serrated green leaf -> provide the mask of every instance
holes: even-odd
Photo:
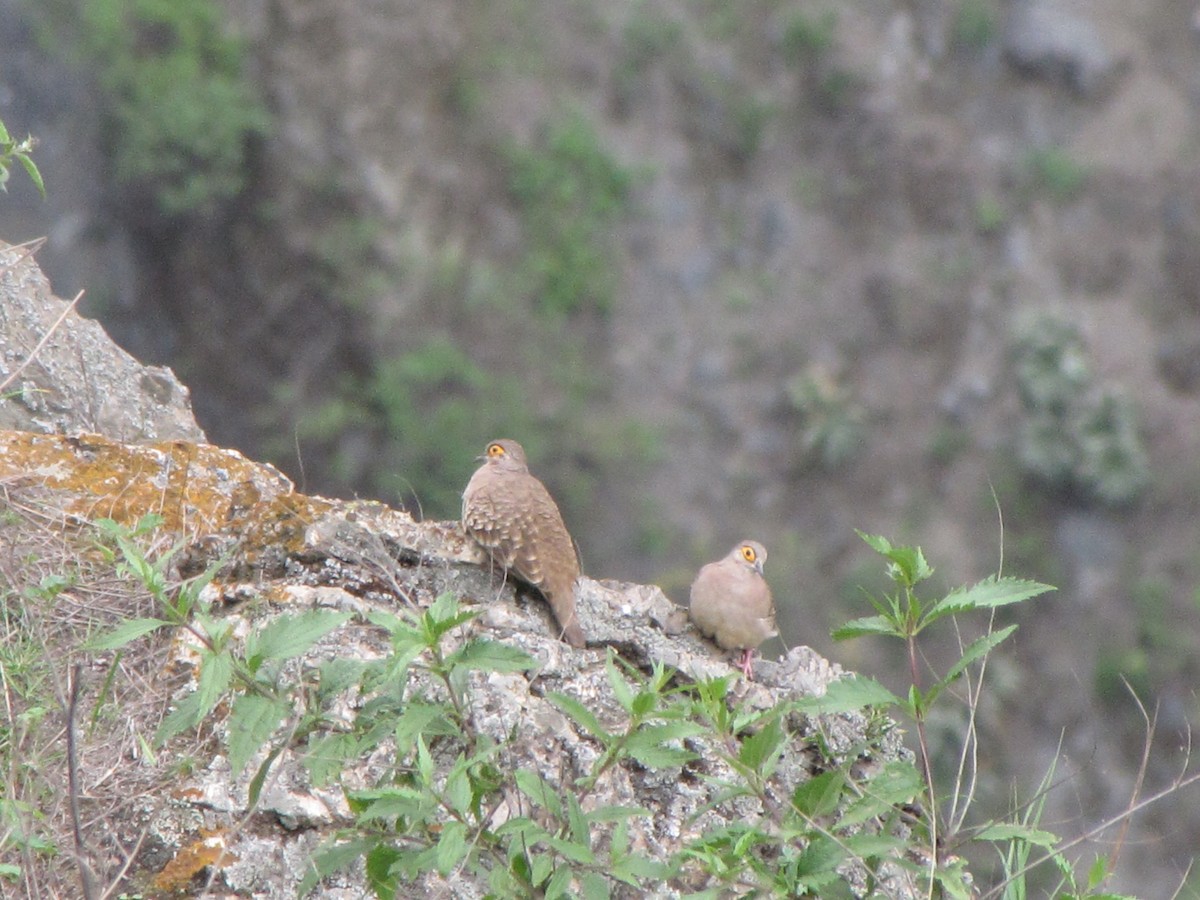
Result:
[[[392,871],[401,854],[396,848],[388,844],[379,842],[366,854],[365,863],[368,884],[375,893],[377,900],[393,900],[397,894],[399,883]]]
[[[610,650],[605,661],[606,674],[615,697],[623,709],[627,712],[632,712],[634,693],[624,676],[616,667],[612,651]]]
[[[320,610],[310,610],[295,616],[282,616],[269,622],[247,640],[247,655],[267,660],[285,660],[301,655],[325,635],[339,627],[351,618],[351,614]]]
[[[857,859],[866,859],[902,855],[907,846],[904,841],[899,838],[884,834],[861,833],[843,838],[842,842],[847,851]]]
[[[559,866],[555,870],[553,875],[546,886],[544,896],[545,900],[556,900],[560,898],[569,896],[568,890],[570,886],[572,875],[571,869],[565,866]]]
[[[573,841],[555,836],[550,836],[546,841],[548,845],[566,859],[579,864],[590,865],[597,861],[590,847],[584,844],[580,844]]]
[[[416,741],[416,768],[422,786],[431,787],[434,782],[434,764],[423,735],[418,735]]]
[[[423,811],[432,805],[433,801],[424,793],[401,785],[389,787],[346,792],[346,796],[351,809],[356,815],[361,824],[377,820],[392,821],[398,818],[412,819],[420,817]]]
[[[405,754],[411,749],[418,737],[428,734],[443,734],[450,733],[446,727],[448,715],[445,706],[416,702],[404,706],[404,711],[395,721],[393,733],[397,742],[398,751]]]
[[[267,740],[290,710],[290,704],[278,698],[248,693],[239,696],[234,702],[229,721],[229,760],[233,776],[239,776],[250,758]]]
[[[459,611],[458,598],[448,592],[439,596],[421,618],[425,641],[430,645],[435,644],[447,633],[462,624],[476,617],[476,613],[472,611]]]
[[[340,658],[324,661],[318,668],[319,690],[322,699],[328,699],[358,684],[364,675],[368,663],[364,660]]]
[[[796,788],[792,798],[792,804],[801,814],[811,819],[832,813],[837,807],[846,780],[843,772],[839,770],[832,770],[814,776]]]
[[[821,714],[833,714],[860,710],[872,706],[892,706],[902,704],[901,700],[876,680],[865,676],[844,676],[832,682],[827,686],[826,693],[820,697],[806,697],[797,702],[797,707],[801,712]]]
[[[206,651],[202,657],[196,692],[199,717],[207,715],[227,693],[233,674],[233,658],[226,652],[211,653]]]
[[[567,695],[557,692],[551,692],[546,695],[551,702],[570,717],[574,722],[606,745],[611,742],[612,736],[601,725],[597,717],[579,701]]]
[[[142,636],[165,626],[170,626],[169,622],[155,618],[139,618],[125,621],[106,634],[98,636],[85,644],[85,649],[96,651],[114,650],[124,646]]]
[[[556,817],[561,817],[562,813],[561,801],[556,790],[552,787],[537,773],[529,769],[518,769],[514,776],[518,789],[537,805],[548,810]]]
[[[846,853],[838,843],[827,837],[818,835],[812,839],[796,859],[794,870],[796,875],[803,879],[811,879],[815,876],[836,872],[836,868],[846,857]],[[810,886],[819,886],[819,882],[806,881]]]
[[[1018,823],[992,823],[977,832],[976,839],[993,842],[1018,840],[1048,849],[1052,849],[1059,842],[1059,837],[1052,833]]]
[[[637,693],[634,698],[631,707],[631,712],[633,716],[640,718],[644,718],[650,715],[657,707],[659,703],[659,695],[653,691],[648,690],[644,690]]]
[[[316,787],[325,787],[333,777],[344,769],[349,760],[358,756],[358,742],[354,735],[346,733],[320,735],[310,740],[308,750],[301,759]]]
[[[458,820],[451,820],[444,825],[437,843],[436,856],[436,863],[437,869],[443,876],[447,876],[465,857],[469,851],[467,826]]]
[[[660,881],[665,880],[673,876],[673,870],[671,866],[636,853],[626,853],[617,860],[613,868],[614,876],[628,884],[639,888],[641,879]]]
[[[1052,586],[1032,581],[1006,577],[998,579],[993,577],[982,580],[972,587],[956,589],[932,606],[928,613],[929,621],[945,615],[984,608],[993,608],[1022,601],[1056,589]]]
[[[1103,881],[1107,879],[1109,872],[1109,862],[1107,856],[1098,853],[1089,869],[1088,874],[1088,889],[1089,893],[1095,890]]]
[[[544,840],[549,835],[546,830],[528,817],[514,817],[496,828],[495,834],[499,837],[506,837],[515,836],[519,838],[519,843],[525,846],[530,846]]]
[[[882,615],[864,617],[852,620],[831,631],[832,638],[837,641],[845,640],[862,636],[894,636],[898,634],[897,628],[890,619]]]
[[[473,670],[503,673],[524,671],[537,667],[537,662],[532,656],[516,647],[486,639],[473,639],[452,654],[447,659],[447,666]]]
[[[590,846],[591,840],[589,825],[589,821],[584,815],[578,800],[574,794],[566,793],[567,817],[572,839],[578,844]]]
[[[299,897],[303,897],[314,888],[319,881],[335,873],[347,868],[371,850],[378,840],[373,838],[360,839],[325,843],[310,856],[308,868],[297,889]]]
[[[552,856],[548,853],[535,853],[531,854],[530,883],[536,887],[542,885],[547,881],[553,871],[554,861]]]
[[[247,793],[248,797],[248,806],[252,808],[257,805],[260,794],[271,766],[283,749],[283,745],[277,745],[265,758],[256,771],[249,784]]]
[[[608,882],[603,876],[593,872],[586,872],[580,878],[584,900],[610,900],[611,895]]]
[[[784,737],[783,729],[779,717],[773,717],[755,733],[743,739],[738,755],[739,761],[748,768],[761,774],[769,775],[774,768],[773,759],[781,747]]]
[[[667,746],[667,742],[678,741],[702,733],[703,729],[695,723],[681,721],[655,725],[643,726],[627,739],[625,746],[626,751],[643,765],[652,768],[676,767],[696,758],[697,754],[684,748]]]
[[[160,746],[172,737],[196,725],[203,714],[200,708],[200,695],[198,691],[194,691],[181,699],[174,708],[164,719],[157,730],[153,742],[156,746]]]
[[[896,807],[907,803],[923,795],[925,785],[913,762],[893,760],[863,786],[864,794],[852,803],[839,818],[839,825],[846,826],[858,824],[880,815]]]
[[[927,697],[928,703],[932,704],[942,690],[950,685],[975,661],[988,653],[1012,634],[1019,627],[1014,624],[992,633],[984,635],[974,641],[966,648],[958,661],[949,669],[944,677],[931,687]]]
[[[911,587],[930,577],[934,571],[928,564],[921,549],[917,547],[895,546],[882,536],[867,535],[859,530],[858,535],[878,553],[890,560],[889,575],[898,583]]]
[[[466,768],[465,760],[460,754],[447,777],[445,788],[446,801],[453,811],[464,816],[470,812],[473,796],[470,781]]]
[[[38,191],[43,200],[47,198],[44,183],[40,172],[30,157],[24,153],[18,153],[15,157],[19,160]]]

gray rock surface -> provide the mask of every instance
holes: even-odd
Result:
[[[1096,28],[1085,18],[1075,14],[1055,0],[1019,0],[1012,5],[1003,35],[1003,50],[1006,57],[1016,68],[1042,78],[1061,82],[1083,97],[1095,97],[1107,91],[1125,63],[1107,46]]]
[[[188,391],[168,368],[144,366],[116,346],[98,322],[84,318],[64,300],[53,296],[49,282],[34,262],[31,245],[9,245],[0,241],[0,427],[48,433],[95,432],[130,442],[160,439],[205,440],[192,414]]]

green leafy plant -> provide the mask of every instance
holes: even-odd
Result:
[[[786,60],[794,64],[812,64],[818,62],[834,48],[838,22],[838,15],[835,9],[827,9],[819,13],[797,9],[788,17],[783,26],[781,41],[781,49]]]
[[[41,174],[33,160],[31,155],[37,144],[36,139],[28,135],[22,140],[17,140],[12,137],[1,120],[0,123],[0,190],[6,191],[11,169],[14,162],[20,164],[43,198],[45,197],[45,187]]]
[[[822,468],[831,469],[848,462],[864,448],[867,435],[867,411],[851,396],[850,392],[827,372],[819,367],[810,367],[789,380],[786,386],[788,399],[800,419],[799,427],[801,448],[805,460],[814,462]]]
[[[488,884],[496,897],[564,896],[572,880],[579,880],[588,896],[607,895],[613,881],[640,888],[645,879],[663,877],[668,869],[628,847],[627,820],[649,814],[645,809],[600,805],[585,812],[583,806],[600,776],[622,759],[631,758],[646,766],[678,765],[692,755],[675,745],[699,729],[661,702],[671,673],[661,667],[635,692],[609,656],[609,680],[629,719],[621,730],[607,730],[585,706],[568,694],[550,694],[551,701],[603,746],[590,774],[567,793],[532,770],[506,771],[499,766],[506,748],[477,730],[467,712],[470,672],[519,672],[536,665],[527,654],[502,644],[474,639],[447,653],[442,643],[474,615],[461,612],[453,596],[443,595],[415,621],[377,613],[371,619],[391,634],[392,654],[363,668],[362,684],[375,692],[348,734],[323,737],[306,754],[315,779],[322,780],[390,735],[397,740],[395,767],[373,787],[347,793],[357,823],[319,851],[300,890],[307,891],[320,879],[362,858],[373,890],[381,898],[390,897],[426,870],[446,875],[463,866]],[[524,798],[526,809],[496,825],[492,820],[500,799],[513,790]],[[433,764],[434,747],[440,759],[453,758],[449,768]]]
[[[1027,317],[1016,326],[1011,353],[1018,391],[1024,413],[1017,438],[1017,458],[1027,474],[1055,488],[1113,505],[1131,502],[1145,489],[1150,480],[1148,458],[1139,435],[1133,404],[1097,380],[1092,370],[1086,346],[1076,325],[1053,315],[1040,314]]]
[[[1084,165],[1075,160],[1064,150],[1058,147],[1046,147],[1030,150],[1026,157],[1024,167],[1032,190],[1048,195],[1051,200],[1061,203],[1074,199],[1085,185],[1088,175],[1088,170]]]
[[[235,647],[229,622],[213,616],[200,596],[220,566],[214,563],[203,574],[174,585],[166,575],[178,547],[151,560],[135,539],[138,532],[110,520],[99,520],[95,525],[117,548],[116,571],[140,581],[154,599],[161,616],[129,619],[89,643],[89,650],[117,651],[136,639],[164,628],[181,628],[187,631],[198,649],[196,689],[180,699],[159,727],[153,741],[160,746],[175,735],[192,728],[212,712],[219,702],[232,700],[229,722],[228,755],[233,772],[239,773],[293,711],[297,701],[295,686],[281,678],[285,664],[306,652],[319,639],[350,619],[350,614],[313,609],[296,615],[276,617],[251,630],[239,647]],[[271,765],[293,736],[289,733],[270,748],[251,782],[250,803],[254,804]],[[138,529],[154,528],[161,524],[161,517],[147,516],[139,524]],[[293,732],[312,722],[302,716]]]
[[[917,832],[926,844],[928,884],[955,898],[975,896],[950,848],[969,843],[994,846],[1004,872],[1004,880],[984,895],[990,897],[1021,898],[1027,896],[1027,878],[1032,871],[1046,866],[1059,877],[1054,896],[1062,898],[1118,898],[1103,890],[1116,859],[1100,855],[1089,865],[1086,877],[1080,878],[1067,852],[1074,844],[1045,829],[1040,822],[1054,769],[1046,774],[1031,803],[1013,806],[1025,811],[1006,821],[967,826],[976,777],[969,764],[978,751],[974,714],[982,688],[982,677],[989,655],[1015,632],[1017,625],[987,630],[963,648],[957,661],[926,685],[918,637],[933,625],[971,613],[994,613],[998,608],[1030,600],[1054,588],[1036,582],[1008,577],[992,577],[966,588],[958,588],[935,600],[925,599],[917,589],[934,574],[919,547],[893,546],[886,538],[859,533],[868,545],[887,560],[887,572],[897,589],[886,596],[870,598],[877,615],[851,621],[833,632],[836,640],[878,635],[905,642],[911,683],[905,696],[895,695],[871,681],[874,701],[915,723],[924,789]],[[939,790],[926,729],[934,706],[959,681],[964,682],[971,719],[957,771],[957,780],[951,791]]]
[[[603,145],[600,135],[582,113],[574,113],[547,127],[539,139],[527,146],[513,145],[507,151],[510,190],[517,202],[528,245],[523,266],[531,282],[530,290],[541,314],[553,319],[581,312],[607,314],[611,309],[616,282],[614,227],[622,214],[635,176],[632,170],[618,163]]]
[[[109,145],[115,177],[122,182],[148,185],[164,214],[175,215],[214,207],[239,194],[245,185],[248,143],[270,129],[270,115],[243,72],[243,43],[226,33],[225,12],[213,0],[179,3],[168,0],[88,0],[78,5],[62,6],[51,3],[41,10],[44,33],[52,45],[79,60],[94,73],[111,124]]]
[[[923,590],[933,572],[920,549],[862,535],[885,560],[894,591],[872,599],[875,615],[848,622],[834,637],[884,636],[904,642],[912,684],[899,696],[869,677],[842,677],[820,697],[791,698],[766,707],[740,703],[731,676],[691,680],[659,662],[638,669],[609,652],[603,667],[610,702],[602,715],[568,690],[547,690],[545,696],[593,750],[583,772],[566,780],[512,764],[517,727],[507,733],[481,728],[474,692],[480,678],[533,670],[536,660],[518,648],[477,636],[469,626],[474,615],[447,592],[424,608],[368,611],[361,619],[385,638],[375,658],[304,657],[326,635],[349,622],[351,614],[320,610],[277,616],[237,630],[207,607],[205,589],[217,566],[192,579],[172,580],[174,546],[151,558],[143,544],[160,520],[150,516],[133,529],[101,521],[99,551],[123,574],[147,588],[159,614],[132,618],[90,641],[94,650],[110,652],[165,627],[182,628],[198,654],[196,688],[179,699],[155,736],[159,745],[224,710],[223,742],[234,772],[250,771],[249,803],[256,803],[274,761],[288,750],[318,786],[341,785],[354,820],[320,846],[300,887],[306,893],[325,877],[359,863],[375,896],[389,899],[428,881],[464,875],[496,898],[608,897],[626,890],[648,894],[679,882],[704,886],[708,897],[729,893],[833,898],[913,893],[962,898],[975,896],[964,860],[954,852],[968,843],[994,848],[1005,878],[985,896],[1023,898],[1029,873],[1047,867],[1057,874],[1060,898],[1101,898],[1115,859],[1101,855],[1079,876],[1063,841],[1040,823],[1053,772],[1020,811],[1005,820],[968,825],[973,773],[948,792],[937,783],[927,732],[931,711],[962,685],[973,715],[988,657],[1016,628],[986,629],[943,673],[926,676],[920,644],[927,631],[958,617],[1020,603],[1053,589],[1037,582],[998,576],[929,600]],[[596,801],[600,789],[619,769],[671,780],[701,770],[713,798],[687,825],[693,832],[674,853],[655,856],[637,841],[656,815],[651,809]],[[918,766],[903,756],[875,761],[880,746],[899,744],[893,713],[916,724]],[[863,719],[849,746],[829,729],[845,715]],[[342,782],[348,770],[366,757],[387,762],[372,766],[369,781]],[[715,808],[739,813],[718,827],[704,827],[702,817]],[[804,758],[812,777],[794,781],[796,754]],[[963,760],[974,758],[980,748],[964,746]]]
[[[998,30],[998,12],[992,8],[991,0],[960,0],[954,12],[951,34],[953,44],[964,51],[975,52],[982,50],[995,40]]]

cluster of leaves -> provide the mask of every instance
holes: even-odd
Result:
[[[1039,826],[1044,790],[1018,819],[965,826],[971,791],[960,782],[948,793],[935,784],[924,731],[932,706],[965,679],[973,710],[984,663],[1016,626],[986,631],[930,687],[921,687],[919,634],[945,619],[1022,602],[1052,589],[1036,582],[996,576],[928,602],[917,590],[934,573],[919,548],[893,546],[884,537],[862,536],[884,558],[896,592],[873,600],[877,614],[847,623],[834,637],[886,636],[906,642],[913,682],[902,698],[868,677],[840,678],[820,698],[787,699],[768,709],[747,709],[733,700],[729,676],[690,682],[659,663],[647,674],[608,656],[605,666],[616,721],[563,692],[546,695],[597,751],[587,773],[568,781],[512,764],[519,728],[504,738],[481,731],[474,719],[472,685],[482,673],[520,673],[536,666],[530,655],[511,646],[461,633],[472,616],[448,593],[423,610],[371,611],[368,622],[387,636],[387,650],[375,659],[337,657],[293,666],[319,639],[348,622],[350,614],[316,610],[274,618],[234,642],[228,623],[213,617],[198,598],[213,571],[172,587],[166,577],[170,554],[149,561],[130,531],[101,522],[124,571],[141,581],[158,601],[161,617],[132,619],[93,643],[93,649],[115,649],[150,631],[169,626],[187,628],[201,649],[197,689],[179,701],[158,732],[159,743],[199,723],[220,704],[228,709],[228,755],[236,774],[257,761],[248,792],[253,805],[272,766],[285,748],[295,752],[317,786],[337,783],[352,764],[382,749],[391,762],[371,785],[344,788],[355,821],[319,848],[301,888],[309,892],[326,876],[360,862],[377,897],[394,897],[423,877],[464,877],[498,897],[608,897],[626,888],[648,892],[676,879],[707,884],[706,897],[749,891],[774,896],[848,897],[895,890],[899,878],[922,893],[959,898],[976,896],[959,851],[966,843],[992,845],[1005,868],[1005,882],[993,894],[1022,897],[1028,872],[1046,865],[1060,873],[1055,896],[1100,898],[1112,861],[1100,856],[1079,879],[1060,838]],[[711,787],[711,802],[700,811],[738,809],[734,822],[704,829],[664,859],[650,856],[640,835],[654,827],[650,808],[598,803],[595,789],[617,767],[680,776],[699,765]],[[921,766],[902,759],[865,767],[897,712],[916,724]],[[870,724],[860,746],[826,751],[821,717],[864,712]],[[786,788],[781,764],[800,747],[818,764],[812,778]]]
[[[31,135],[21,140],[13,139],[4,124],[0,120],[0,190],[6,191],[12,165],[17,162],[22,166],[41,195],[45,198],[45,189],[41,174],[31,156],[37,142]]]
[[[1133,900],[1102,890],[1115,868],[1116,855],[1097,854],[1081,877],[1069,852],[1077,844],[1043,828],[1041,821],[1047,794],[1053,781],[1053,768],[1047,773],[1031,801],[1008,821],[991,821],[969,827],[967,823],[976,783],[979,748],[974,719],[982,691],[982,679],[989,655],[1016,631],[1016,624],[994,630],[991,626],[962,649],[958,660],[923,689],[919,635],[935,624],[974,612],[994,613],[997,609],[1031,599],[1054,589],[1042,583],[1008,577],[991,577],[967,588],[956,588],[937,600],[924,599],[917,590],[934,572],[919,547],[893,546],[885,537],[860,534],[868,545],[887,560],[887,573],[897,590],[880,598],[870,598],[877,615],[851,621],[832,633],[836,640],[875,635],[898,639],[906,644],[911,680],[907,696],[900,697],[872,682],[873,703],[915,723],[924,782],[925,814],[913,825],[926,850],[928,884],[937,886],[944,896],[967,899],[978,895],[955,852],[971,847],[992,846],[1003,870],[1003,880],[984,896],[1012,898],[1028,897],[1028,881],[1034,870],[1050,870],[1058,879],[1050,895],[1066,900]],[[936,782],[926,730],[934,704],[956,685],[965,683],[964,698],[971,720],[962,744],[955,783],[945,790]]]
[[[468,713],[470,671],[520,671],[534,666],[533,660],[518,651],[479,640],[445,655],[439,644],[470,617],[446,594],[413,623],[387,616],[372,617],[391,634],[394,661],[382,663],[388,675],[348,732],[318,739],[306,755],[315,781],[330,779],[388,735],[396,738],[396,765],[376,786],[347,793],[357,821],[318,852],[302,889],[362,858],[375,895],[389,898],[427,871],[446,877],[463,870],[497,897],[567,897],[574,884],[587,898],[608,898],[621,885],[647,892],[688,870],[700,870],[713,886],[709,893],[750,886],[784,897],[821,889],[824,896],[851,896],[841,869],[849,860],[867,861],[872,868],[903,855],[905,840],[879,830],[879,819],[897,819],[896,802],[908,802],[921,788],[911,764],[893,762],[864,790],[841,768],[797,787],[787,802],[776,803],[778,762],[796,734],[788,719],[800,709],[786,704],[765,713],[740,711],[730,702],[728,677],[680,684],[674,671],[657,664],[648,675],[617,662],[611,652],[606,662],[607,681],[624,718],[608,726],[580,700],[561,692],[547,696],[599,750],[589,771],[570,785],[550,782],[535,770],[505,768],[507,746],[479,733]],[[643,807],[588,804],[598,782],[617,765],[677,773],[697,759],[700,744],[730,775],[717,781],[714,807],[746,798],[758,812],[732,827],[709,830],[666,859],[655,859],[635,849],[634,830],[651,827],[652,811]],[[443,690],[431,694],[422,678],[412,678],[413,666],[433,676]],[[520,814],[495,817],[500,805],[520,795]],[[845,811],[838,809],[851,791],[854,797]]]
[[[471,683],[477,672],[521,672],[536,662],[521,650],[481,638],[462,639],[461,627],[474,616],[445,594],[423,611],[371,612],[368,620],[388,636],[388,651],[375,660],[338,658],[293,665],[317,641],[349,620],[349,614],[318,610],[273,618],[234,641],[229,622],[213,615],[200,598],[214,570],[179,584],[169,584],[171,552],[151,561],[141,548],[137,533],[107,521],[99,523],[119,570],[141,582],[155,599],[160,615],[131,619],[91,643],[91,650],[116,650],[156,629],[186,628],[199,652],[196,689],[179,700],[154,737],[158,745],[205,720],[219,705],[228,709],[227,753],[235,775],[254,763],[248,801],[255,804],[271,769],[284,749],[294,749],[316,785],[336,783],[348,767],[388,743],[392,764],[375,784],[345,791],[356,822],[319,849],[303,886],[309,890],[322,878],[361,859],[375,895],[389,898],[425,873],[465,873],[500,897],[562,897],[577,888],[587,897],[610,897],[618,884],[646,891],[686,871],[701,871],[722,888],[752,886],[789,895],[842,885],[832,896],[850,896],[840,870],[849,860],[881,861],[902,854],[905,841],[879,828],[878,819],[896,820],[895,799],[910,800],[920,784],[910,764],[896,763],[864,789],[843,768],[828,772],[779,800],[778,762],[807,722],[801,706],[783,705],[767,712],[738,710],[729,694],[729,678],[684,683],[665,665],[645,674],[608,657],[605,671],[622,720],[607,724],[576,698],[561,692],[547,696],[599,750],[590,771],[570,784],[555,784],[533,770],[509,766],[510,743],[479,731],[471,714]],[[654,859],[638,848],[637,830],[652,828],[651,809],[588,803],[598,783],[616,766],[681,773],[702,751],[726,770],[713,805],[746,800],[758,811],[733,827],[706,832],[668,859]],[[518,814],[495,815],[503,802],[518,795],[524,803]],[[841,799],[853,796],[847,813],[838,812]]]
[[[812,462],[825,469],[833,469],[847,462],[864,449],[867,433],[867,414],[865,409],[844,386],[840,384],[827,372],[819,367],[811,367],[789,379],[785,389],[792,407],[800,418],[800,445],[806,457],[806,462]]]
[[[208,210],[240,193],[245,185],[248,141],[270,130],[270,115],[242,71],[243,45],[227,33],[223,8],[213,0],[179,3],[168,0],[87,0],[68,9],[50,3],[43,11],[47,39],[93,71],[111,121],[110,146],[115,176],[123,182],[150,186],[162,211],[169,215]]]
[[[1139,433],[1133,404],[1099,381],[1091,369],[1086,346],[1076,325],[1049,314],[1032,316],[1017,326],[1011,352],[1019,395],[1025,413],[1017,439],[1018,458],[1026,473],[1059,490],[1115,506],[1135,500],[1149,483],[1149,461]]]
[[[618,268],[613,265],[615,227],[624,211],[635,173],[615,160],[588,119],[577,112],[547,126],[540,138],[529,145],[511,145],[507,151],[510,189],[518,204],[528,246],[523,267],[531,281],[529,292],[535,297],[540,313],[555,319],[581,312],[607,314],[612,308]]]

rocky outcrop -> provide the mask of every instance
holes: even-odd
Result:
[[[205,440],[192,415],[188,391],[168,368],[144,366],[114,345],[98,322],[81,317],[72,305],[51,295],[49,283],[32,258],[37,242],[12,247],[0,240],[0,427],[46,433],[82,430],[100,432],[125,441],[164,439]]]
[[[35,895],[69,895],[112,886],[150,896],[294,897],[316,850],[355,822],[354,791],[404,783],[398,732],[378,740],[331,775],[314,775],[313,756],[322,739],[352,733],[359,714],[388,689],[349,684],[313,719],[304,699],[323,688],[330,663],[381,660],[394,651],[386,622],[424,622],[438,598],[447,597],[468,614],[445,635],[437,653],[412,654],[395,671],[405,703],[446,701],[446,690],[463,690],[462,726],[488,747],[496,785],[488,796],[490,830],[518,820],[529,808],[515,773],[533,773],[559,797],[579,796],[581,809],[628,809],[623,840],[654,864],[675,857],[691,842],[765,814],[759,798],[725,795],[742,752],[692,724],[654,765],[636,756],[598,767],[604,744],[556,696],[570,697],[605,727],[618,730],[631,716],[615,681],[669,666],[675,686],[729,676],[728,707],[746,719],[727,741],[753,741],[755,713],[823,693],[841,670],[803,646],[758,666],[758,683],[739,680],[715,647],[696,635],[674,604],[657,587],[582,579],[577,604],[590,642],[580,651],[558,641],[546,604],[504,582],[454,522],[420,522],[380,504],[299,495],[276,469],[193,439],[184,390],[164,371],[165,392],[148,391],[144,374],[94,326],[68,313],[60,335],[37,302],[62,310],[28,262],[5,273],[10,292],[31,284],[20,361],[62,417],[22,419],[32,430],[0,431],[0,503],[4,533],[0,580],[23,605],[8,609],[41,644],[39,664],[59,687],[59,705],[32,718],[25,697],[15,701],[31,750],[61,761],[12,785],[16,801],[35,795],[46,841],[77,852],[26,860],[22,874]],[[770,797],[785,800],[816,774],[845,764],[869,772],[906,757],[895,731],[856,713],[801,714],[797,709],[780,719],[781,744],[762,774]],[[235,771],[239,700],[204,661],[215,640],[253,673],[272,655],[256,642],[278,621],[317,613],[344,615],[259,687],[291,686],[290,700]],[[430,867],[403,883],[414,896],[482,896],[488,889],[486,866]],[[469,647],[502,646],[529,664],[470,670],[457,688],[434,677],[439,659]],[[851,858],[842,869],[848,884],[898,897],[915,896],[902,871],[885,863],[872,874]],[[643,877],[642,889],[662,897],[719,885],[698,866],[684,864],[668,878]],[[151,738],[197,691],[230,691],[160,747]],[[322,879],[314,897],[364,897],[370,876],[359,862]],[[443,730],[428,742],[431,779],[448,780],[464,735]],[[101,638],[131,620],[148,623],[145,634],[115,650]],[[104,413],[91,416],[79,395],[105,393]],[[113,434],[47,432],[88,422]],[[154,628],[174,610],[185,614],[184,627]],[[449,807],[428,826],[435,833],[453,825]],[[79,364],[59,365],[74,346]],[[172,438],[127,444],[158,432]],[[39,355],[57,339],[59,356]],[[68,733],[78,745],[61,753]],[[124,371],[123,390],[110,383]]]
[[[582,579],[577,602],[590,642],[577,651],[558,640],[546,606],[496,576],[456,523],[420,522],[380,504],[329,500],[296,494],[278,472],[227,450],[181,440],[129,446],[94,434],[63,436],[0,432],[0,483],[4,484],[10,546],[20,554],[45,539],[46,521],[56,522],[60,566],[90,573],[72,590],[85,597],[110,578],[105,608],[84,617],[88,627],[77,630],[58,620],[55,652],[64,680],[71,663],[87,666],[85,695],[89,704],[103,703],[102,684],[116,677],[128,716],[89,731],[81,746],[80,792],[103,811],[86,837],[84,853],[100,877],[165,895],[202,886],[230,896],[293,897],[312,853],[337,831],[355,822],[344,790],[370,788],[396,759],[388,742],[342,770],[336,786],[314,784],[305,758],[314,742],[267,741],[243,771],[230,770],[229,707],[216,708],[199,726],[140,761],[113,752],[112,725],[148,738],[168,709],[198,688],[200,646],[192,630],[145,639],[130,651],[138,678],[125,684],[127,659],[83,649],[84,631],[108,631],[126,619],[164,614],[147,598],[145,585],[121,577],[121,569],[85,563],[81,556],[100,539],[92,523],[103,516],[134,529],[149,513],[163,516],[151,547],[186,541],[165,574],[173,585],[215,564],[220,571],[202,594],[202,604],[238,642],[278,618],[319,610],[349,613],[349,621],[314,645],[282,677],[301,678],[331,660],[380,660],[388,651],[386,631],[372,624],[378,615],[421,615],[440,596],[451,595],[475,617],[445,640],[448,654],[480,635],[523,651],[535,662],[531,671],[472,676],[469,715],[475,729],[501,749],[495,762],[504,772],[533,771],[564,795],[590,776],[599,751],[595,739],[550,701],[555,692],[571,696],[607,724],[627,718],[609,680],[613,658],[647,673],[657,665],[673,667],[684,682],[735,674],[716,649],[688,627],[678,608],[655,587]],[[757,810],[746,798],[721,802],[721,784],[735,777],[711,738],[695,733],[683,743],[695,758],[666,772],[632,764],[611,768],[588,792],[586,809],[615,805],[647,811],[629,820],[631,837],[650,859],[666,860],[705,832],[729,827]],[[815,773],[857,759],[874,767],[905,755],[893,731],[881,740],[869,738],[862,714],[796,718],[772,779],[772,791],[785,798]],[[841,670],[802,646],[776,662],[759,662],[757,683],[737,681],[729,701],[745,712],[822,693]],[[410,889],[475,897],[486,891],[479,873],[467,868],[445,875],[426,873]],[[318,897],[362,896],[364,872],[354,868],[325,882]],[[140,790],[108,797],[105,784],[129,785],[123,767],[135,767]],[[6,573],[20,590],[34,587],[32,571],[13,563]],[[121,879],[101,862],[100,846],[130,865]],[[521,797],[504,795],[496,824],[519,814]],[[656,888],[665,897],[705,885],[694,880]],[[428,676],[411,673],[417,693],[436,692]],[[272,752],[261,792],[251,785]],[[345,711],[360,706],[364,698],[346,695]],[[892,895],[908,895],[899,880]],[[290,715],[278,731],[297,725]]]

